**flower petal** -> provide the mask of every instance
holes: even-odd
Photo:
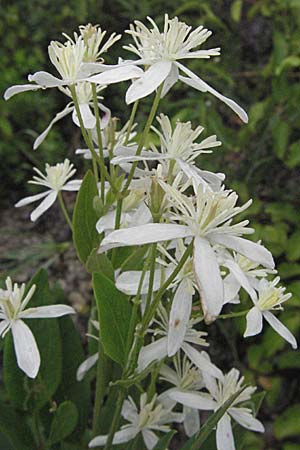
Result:
[[[216,243],[232,249],[238,253],[243,255],[252,260],[259,263],[265,267],[273,269],[275,265],[271,252],[262,245],[243,238],[229,235],[221,234],[217,232],[213,232],[209,234],[209,238]]]
[[[90,109],[89,105],[82,103],[84,104],[79,104],[79,107],[84,126],[87,129],[93,129],[96,125],[96,120]],[[72,118],[73,122],[79,127],[80,127],[80,123],[75,108],[73,109]]]
[[[138,361],[138,372],[143,370],[152,362],[156,360],[160,361],[167,356],[167,337],[163,337],[146,346],[142,348],[139,354]]]
[[[291,344],[291,345],[293,349],[297,349],[297,342],[295,338],[285,325],[281,322],[269,311],[263,311],[263,316],[273,329],[284,339]]]
[[[221,311],[224,299],[224,293],[223,284],[216,256],[208,240],[197,236],[194,241],[194,251],[193,258],[195,278],[199,289],[202,307],[206,323],[211,323]]]
[[[47,196],[51,191],[52,190],[48,190],[48,191],[38,194],[31,196],[26,197],[22,199],[15,204],[15,207],[21,207],[29,204],[39,200]]]
[[[235,450],[235,446],[233,434],[231,424],[231,420],[228,414],[225,413],[218,423],[217,426],[216,434],[216,438],[217,450]]]
[[[62,189],[64,191],[77,191],[79,190],[82,183],[82,180],[71,180],[64,185]]]
[[[229,408],[228,412],[236,422],[237,422],[242,426],[247,429],[258,432],[264,432],[265,430],[263,424],[251,414],[250,410],[246,408],[239,408],[231,407],[233,408]]]
[[[200,419],[198,410],[189,407],[184,405],[183,409],[184,419],[184,429],[188,437],[190,437],[200,430]]]
[[[150,66],[138,80],[134,81],[127,91],[126,94],[126,103],[128,104],[132,103],[141,98],[145,97],[150,94],[166,79],[170,72],[172,67],[172,61],[160,61]]]
[[[133,426],[130,426],[126,428],[116,432],[113,439],[113,443],[114,445],[121,444],[127,442],[131,440],[138,434],[139,430]],[[108,435],[104,435],[102,436],[97,436],[89,442],[89,448],[101,446],[103,446],[107,443]]]
[[[186,280],[183,279],[179,285],[174,296],[171,308],[169,320],[168,341],[168,357],[175,355],[180,348],[184,340],[185,335],[188,325],[191,312],[192,304],[192,300],[193,296],[187,284]]]
[[[224,286],[224,304],[231,303],[236,303],[236,299],[238,295],[239,291],[241,287],[240,283],[237,280],[230,272],[223,280]]]
[[[35,151],[44,140],[47,136],[51,129],[54,124],[70,113],[71,113],[74,108],[68,105],[63,109],[63,110],[56,114],[52,121],[51,121],[46,129],[38,136],[34,142],[33,147]]]
[[[172,64],[172,67],[170,72],[167,78],[165,79],[161,95],[161,98],[163,98],[170,90],[178,80],[179,78],[179,74],[178,67],[174,64]]]
[[[127,272],[123,272],[116,280],[116,288],[128,295],[137,295],[138,287],[140,282],[142,271],[129,271]],[[161,269],[155,269],[154,275],[153,292],[155,292],[160,288],[162,271]],[[147,294],[149,285],[150,272],[146,271],[142,285],[140,294]]]
[[[102,240],[98,253],[101,253],[109,249],[116,247],[140,245],[186,237],[191,236],[191,231],[187,226],[172,224],[162,224],[157,223],[153,224],[147,224],[133,227],[126,229],[115,230]]]
[[[196,366],[202,371],[209,374],[214,377],[218,379],[223,380],[224,377],[222,371],[217,367],[209,360],[205,356],[205,352],[200,352],[193,347],[189,344],[185,342],[182,346],[182,349],[195,366]]]
[[[13,341],[17,360],[17,363],[21,370],[25,372],[27,376],[31,378],[35,378],[39,370],[40,364],[40,356],[38,348],[34,337],[31,331],[27,325],[21,320],[17,320],[13,322],[11,329],[13,337]]]
[[[125,65],[118,66],[106,71],[88,78],[88,81],[93,83],[107,85],[137,78],[141,77],[145,72],[140,68],[135,65],[131,64],[129,65],[127,64]]]
[[[244,337],[246,337],[253,336],[258,334],[262,331],[263,325],[263,317],[262,313],[258,308],[254,306],[255,307],[251,308],[246,317],[247,325],[244,335]]]
[[[202,92],[208,92],[210,93],[229,106],[240,118],[244,123],[248,123],[248,117],[246,112],[234,101],[223,95],[217,91],[197,76],[191,71],[181,64],[176,61],[176,64],[182,71],[188,75],[188,77],[179,76],[179,79],[186,84]]]
[[[57,192],[53,191],[51,191],[47,196],[35,210],[31,213],[30,218],[32,221],[36,221],[44,212],[50,208],[55,201],[57,197]]]
[[[155,446],[159,440],[159,439],[152,430],[144,428],[142,431],[142,434],[144,442],[148,450],[152,450]]]
[[[39,318],[49,318],[60,317],[69,314],[75,314],[75,311],[71,306],[59,304],[57,305],[52,305],[44,306],[29,308],[25,310],[20,312],[20,318],[28,319]]]
[[[49,88],[61,86],[69,83],[66,82],[68,81],[62,80],[60,79],[47,72],[43,71],[39,71],[31,75],[28,76],[28,80],[31,82],[35,82],[36,83],[40,86],[44,88]]]
[[[257,298],[256,292],[250,284],[245,274],[239,265],[233,261],[227,260],[225,264],[225,265],[230,271],[249,295],[250,296],[252,300],[256,300]]]
[[[179,390],[173,391],[169,393],[170,398],[177,402],[194,409],[203,410],[214,410],[217,405],[217,403],[213,400],[209,394],[196,392],[185,392]]]
[[[77,370],[76,377],[77,381],[82,381],[88,371],[95,365],[98,360],[98,353],[95,353],[95,354],[89,357],[81,363]]]
[[[42,89],[42,86],[37,85],[33,84],[26,84],[22,85],[15,85],[8,88],[4,93],[4,99],[7,100],[19,93],[29,91],[34,91],[40,89]]]

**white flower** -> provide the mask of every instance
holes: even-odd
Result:
[[[182,415],[171,411],[164,408],[162,404],[157,403],[157,396],[155,395],[151,401],[147,404],[147,394],[143,393],[140,398],[140,406],[139,411],[131,397],[124,401],[121,414],[129,423],[121,427],[121,430],[116,432],[113,439],[113,444],[115,445],[127,442],[135,438],[140,433],[142,434],[145,445],[150,450],[154,448],[159,439],[153,431],[167,432],[171,430],[167,424],[182,421]],[[89,448],[101,446],[105,446],[108,436],[106,435],[95,437],[89,444]]]
[[[182,404],[191,408],[195,408],[201,410],[210,410],[217,411],[232,395],[240,390],[244,381],[243,377],[239,379],[239,370],[233,369],[221,379],[217,380],[206,373],[202,373],[207,388],[210,394],[199,392],[171,392],[169,395],[172,399]],[[240,403],[250,400],[251,396],[255,391],[257,387],[247,387],[236,399],[217,424],[216,433],[216,438],[217,450],[235,450],[235,447],[231,424],[231,418],[238,422],[241,426],[253,431],[264,432],[264,428],[261,422],[254,417],[251,410],[243,406],[239,406]]]
[[[121,35],[116,35],[116,33],[112,33],[103,46],[101,48],[101,44],[107,32],[101,29],[100,25],[94,25],[90,24],[79,26],[80,35],[82,36],[85,46],[85,52],[83,60],[85,62],[91,63],[95,62],[99,60],[104,61],[100,57],[116,42],[121,38]],[[77,35],[78,34],[74,33],[75,41],[78,39]]]
[[[150,94],[164,82],[162,95],[166,94],[178,79],[202,92],[209,92],[225,103],[239,115],[244,122],[249,121],[246,112],[232,100],[222,95],[178,61],[191,58],[207,58],[220,55],[220,48],[193,51],[193,49],[203,44],[212,33],[201,25],[192,31],[191,27],[175,18],[170,19],[166,13],[163,32],[161,32],[153,20],[147,17],[153,28],[149,29],[139,21],[135,21],[126,32],[133,37],[134,43],[124,47],[126,49],[136,54],[140,59],[123,63],[105,72],[90,78],[92,82],[103,84],[109,84],[138,77],[127,90],[126,97],[126,103],[131,103]],[[132,64],[143,65],[147,67],[144,73],[134,73]],[[187,77],[179,75],[179,71],[183,72]]]
[[[175,223],[157,223],[138,226],[127,229],[114,231],[102,241],[98,252],[102,252],[114,247],[148,244],[154,242],[169,241],[180,238],[193,237],[194,241],[193,261],[195,277],[201,296],[203,311],[207,322],[211,322],[221,311],[224,300],[223,284],[217,259],[212,245],[217,244],[233,250],[269,268],[274,268],[274,262],[271,253],[262,246],[240,237],[241,235],[252,233],[252,229],[247,228],[248,220],[232,225],[232,218],[247,208],[251,204],[251,200],[241,207],[236,206],[238,197],[235,192],[223,189],[219,192],[214,192],[206,189],[200,184],[195,198],[186,196],[177,189],[179,177],[176,178],[173,187],[161,182],[175,213],[170,212],[167,218]],[[176,223],[180,222],[185,225]]]
[[[15,282],[14,286],[10,277],[6,278],[6,289],[0,289],[0,335],[3,339],[11,329],[18,367],[30,378],[36,378],[40,365],[40,354],[34,337],[29,327],[24,323],[24,319],[46,318],[59,317],[68,314],[76,313],[71,306],[63,305],[53,305],[30,308],[26,308],[36,289],[36,285],[33,284],[25,296],[26,287],[24,283],[19,287]]]
[[[99,355],[97,351],[96,353],[90,356],[82,362],[78,368],[76,373],[76,377],[77,381],[82,381],[84,378],[86,374],[97,362],[99,358]],[[92,324],[98,332],[98,336],[99,334],[99,322],[94,320],[90,320]],[[87,336],[96,340],[97,341],[100,339],[92,334],[86,334]]]
[[[195,324],[199,322],[198,320],[191,319],[188,323],[185,330],[178,339],[178,341],[173,341],[173,339],[168,339],[169,331],[169,325],[170,321],[166,310],[161,306],[158,312],[159,320],[155,319],[153,320],[159,327],[153,331],[154,335],[161,335],[162,337],[148,345],[141,348],[138,359],[138,371],[144,370],[151,362],[156,360],[160,361],[167,356],[172,356],[181,349],[193,363],[197,367],[203,371],[208,373],[217,378],[223,376],[220,370],[213,364],[204,357],[202,353],[195,349],[191,344],[206,346],[210,345],[205,340],[207,333],[202,331],[198,331],[193,328]]]
[[[281,278],[277,277],[271,282],[263,278],[259,283],[258,288],[258,298],[256,297],[252,298],[255,307],[251,308],[246,317],[247,323],[247,327],[243,337],[247,337],[259,334],[262,330],[263,326],[263,318],[269,323],[274,330],[288,342],[289,342],[295,350],[297,347],[297,342],[295,338],[285,325],[280,322],[271,311],[274,310],[281,310],[284,308],[280,305],[292,297],[290,293],[285,294],[285,288],[277,286]]]
[[[175,392],[195,392],[204,387],[203,377],[201,371],[190,362],[185,355],[181,362],[179,352],[173,359],[175,370],[164,364],[160,370],[160,379],[174,385],[174,387],[168,389],[158,396],[158,400],[167,406],[174,407],[176,402],[169,397],[170,393]],[[196,433],[200,428],[200,420],[198,410],[184,405],[183,408],[183,414],[184,418],[183,422],[185,431],[189,437]]]
[[[30,218],[32,221],[36,221],[44,212],[50,208],[55,201],[59,192],[62,191],[76,191],[80,189],[81,180],[77,180],[67,181],[75,174],[76,170],[69,160],[65,159],[64,163],[58,163],[54,166],[46,165],[46,175],[36,168],[34,169],[38,176],[34,176],[32,181],[29,181],[29,183],[43,186],[48,189],[45,192],[24,198],[17,203],[14,207],[21,207],[37,201],[43,198],[45,198],[35,210],[31,213]]]
[[[141,156],[129,155],[116,156],[111,161],[112,164],[120,164],[125,162],[142,161],[152,161],[159,160],[162,164],[166,161],[169,161],[169,167],[177,174],[180,169],[184,172],[187,178],[192,178],[196,189],[200,183],[214,190],[219,190],[225,177],[225,174],[215,174],[211,172],[201,170],[194,166],[194,161],[201,153],[211,153],[212,151],[208,149],[221,145],[221,141],[217,141],[216,134],[205,139],[200,143],[194,142],[205,128],[199,126],[193,131],[190,121],[185,123],[178,121],[173,131],[169,118],[162,113],[157,119],[161,127],[161,132],[152,126],[152,128],[160,138],[160,142],[161,154],[153,144],[152,151],[142,151]],[[168,167],[163,170],[167,175],[170,172]],[[171,165],[173,160],[176,163],[174,169]]]

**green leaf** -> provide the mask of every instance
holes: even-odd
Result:
[[[286,161],[285,162],[286,166],[292,169],[300,166],[300,141],[296,141],[290,145]]]
[[[35,448],[33,437],[30,430],[26,424],[22,415],[18,413],[12,408],[6,405],[2,404],[0,406],[0,431],[6,438],[12,446],[14,450],[31,450]]]
[[[122,365],[125,363],[126,353],[126,343],[128,334],[132,308],[126,295],[120,292],[115,286],[113,282],[102,274],[95,273],[93,276],[93,287],[98,309],[101,339],[105,353],[109,355],[112,359]]]
[[[93,249],[97,247],[99,243],[99,235],[96,230],[97,216],[93,206],[94,197],[98,195],[97,186],[93,175],[91,171],[88,171],[83,180],[79,191],[77,195],[73,216],[73,238],[75,247],[82,263],[86,263],[87,260]]]
[[[274,423],[274,434],[277,439],[284,439],[291,436],[299,436],[299,426],[300,408],[300,404],[295,404],[286,410],[278,417],[276,419]]]
[[[110,260],[107,257],[104,253],[100,254],[96,253],[99,251],[96,247],[95,249],[93,249],[87,260],[86,265],[86,269],[90,274],[97,273],[101,273],[113,281],[114,281],[114,270]]]
[[[90,404],[90,388],[88,380],[77,381],[76,374],[78,368],[85,358],[81,342],[79,333],[75,327],[71,318],[66,316],[60,319],[60,328],[62,343],[62,381],[55,397],[60,402],[67,399],[72,401],[76,406],[79,413],[79,419],[75,434],[77,436],[83,433],[86,427],[89,418]]]
[[[196,435],[189,439],[185,445],[181,450],[196,450],[200,449],[202,445],[207,439],[219,421],[230,407],[232,404],[244,390],[247,387],[245,386],[237,392],[230,397],[218,410],[214,412],[204,424]]]
[[[170,442],[176,432],[177,431],[171,430],[160,439],[153,449],[154,450],[165,450],[167,449]]]
[[[39,350],[41,358],[41,366],[37,378],[33,380],[27,378],[17,365],[14,349],[13,342],[11,335],[6,337],[4,352],[4,379],[5,385],[12,403],[16,408],[25,409],[40,408],[49,401],[59,385],[61,378],[61,368],[62,362],[61,345],[58,320],[54,318],[47,319],[34,319],[26,320],[27,325],[29,326],[36,340]],[[30,307],[43,306],[53,304],[53,298],[50,293],[48,282],[47,272],[42,269],[33,277],[27,287],[28,291],[33,284],[37,286],[29,305]]]
[[[281,120],[274,124],[273,130],[272,128],[273,144],[275,152],[279,159],[283,159],[288,145],[290,130],[288,123]]]
[[[56,411],[52,422],[51,427],[50,433],[48,441],[48,445],[52,445],[57,443],[63,440],[70,435],[73,431],[78,421],[78,412],[76,407],[74,403],[70,401],[66,401],[61,403]]]
[[[232,4],[230,9],[231,13],[231,18],[232,16],[233,21],[238,22],[240,21],[242,12],[243,0],[235,0]]]
[[[286,251],[288,259],[291,261],[295,261],[300,260],[300,231],[295,231],[288,239],[287,243],[287,247]]]

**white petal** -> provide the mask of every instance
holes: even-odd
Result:
[[[127,229],[122,229],[114,231],[104,238],[100,245],[99,252],[100,253],[112,248],[116,247],[140,245],[186,237],[191,236],[191,232],[189,228],[183,225],[169,224],[160,224],[157,223],[153,224],[147,224],[129,228]]]
[[[50,122],[48,126],[37,138],[34,142],[33,147],[35,151],[44,140],[47,136],[51,129],[54,124],[70,113],[74,108],[67,105],[63,110],[56,114],[52,121]]]
[[[79,190],[82,183],[82,180],[71,180],[64,185],[62,189],[64,191],[77,191]]]
[[[99,109],[105,114],[101,114],[101,121],[100,126],[101,124],[101,129],[103,129],[107,127],[110,121],[111,115],[111,110],[102,104],[100,103],[98,103],[98,105]]]
[[[258,432],[265,432],[264,427],[262,423],[257,419],[253,417],[253,416],[247,408],[239,408],[231,407],[233,408],[229,408],[228,412],[236,422],[237,422],[242,426],[247,429]]]
[[[139,431],[136,427],[130,426],[126,428],[116,432],[113,439],[113,443],[114,445],[121,444],[127,442],[131,440],[137,435]],[[102,435],[104,436],[98,436],[91,440],[89,444],[89,448],[101,446],[105,446],[108,436],[106,435]]]
[[[177,289],[172,303],[169,320],[168,341],[168,356],[174,356],[180,348],[184,339],[188,324],[191,312],[192,304],[192,300],[193,296],[187,284],[186,280],[182,280]]]
[[[273,269],[275,265],[271,252],[267,250],[264,246],[243,238],[229,235],[221,234],[217,232],[213,232],[209,234],[210,239],[217,243],[226,247],[234,250],[238,253],[243,255],[252,260],[259,263],[265,267]]]
[[[92,113],[90,108],[88,104],[79,104],[79,107],[84,126],[87,129],[93,129],[96,125],[96,120],[93,114]],[[80,123],[75,108],[73,109],[72,118],[73,122],[79,127],[80,127]]]
[[[202,307],[206,323],[212,322],[220,312],[222,308],[224,299],[224,293],[223,284],[216,256],[208,240],[197,236],[194,241],[194,253],[193,255],[194,271],[197,283],[200,293]]]
[[[57,87],[62,85],[67,84],[67,82],[58,78],[47,72],[43,71],[40,71],[28,76],[28,80],[31,82],[35,82],[42,87],[47,88]]]
[[[137,78],[141,77],[143,75],[144,71],[140,68],[135,65],[125,65],[123,66],[118,66],[112,69],[106,71],[100,74],[89,77],[87,81],[99,84],[107,85]]]
[[[21,318],[31,319],[36,318],[49,318],[60,317],[69,314],[75,314],[75,310],[70,306],[66,305],[51,305],[47,306],[43,306],[31,308],[29,308],[21,312],[20,315]]]
[[[127,272],[123,272],[116,280],[116,288],[128,295],[137,295],[138,287],[140,282],[142,271],[129,271]],[[157,268],[154,273],[154,277],[153,292],[155,292],[160,288],[161,284],[161,280],[162,270]],[[145,274],[140,294],[147,294],[149,285],[149,281],[150,273],[148,270]]]
[[[192,362],[195,365],[202,371],[209,374],[214,377],[221,380],[224,378],[222,373],[221,370],[212,363],[204,356],[202,352],[200,352],[193,347],[189,344],[185,342],[182,346],[182,349],[188,357]]]
[[[247,325],[244,335],[244,337],[246,337],[253,336],[258,334],[262,331],[263,325],[263,319],[262,312],[256,307],[252,307],[254,308],[251,308],[246,317]]]
[[[223,280],[224,286],[224,304],[229,303],[235,303],[235,300],[238,294],[241,287],[240,283],[237,280],[230,272]]]
[[[4,93],[4,99],[7,100],[11,98],[13,96],[19,93],[29,91],[34,91],[42,88],[43,87],[38,85],[32,84],[25,84],[23,85],[17,85],[9,87]]]
[[[139,372],[143,370],[152,362],[156,360],[160,361],[167,356],[167,337],[163,337],[146,346],[142,348],[139,354],[138,361],[138,370]]]
[[[27,325],[21,320],[17,320],[13,322],[13,323],[11,328],[12,332],[15,351],[18,365],[22,371],[24,371],[28,377],[32,378],[36,377],[39,370],[40,364],[40,356],[38,348],[34,337],[31,331]]]
[[[15,204],[15,207],[21,207],[29,204],[39,200],[45,197],[51,192],[53,191],[49,190],[48,191],[38,194],[31,196],[26,197],[22,199]]]
[[[138,412],[136,405],[131,402],[132,401],[126,400],[123,403],[121,413],[122,417],[129,422],[133,422],[132,423],[137,419],[139,413]]]
[[[170,72],[168,76],[164,82],[163,89],[162,88],[161,98],[163,98],[169,91],[178,80],[179,78],[179,74],[178,67],[174,64],[172,64],[172,67]]]
[[[189,407],[184,405],[183,409],[184,417],[184,429],[188,437],[190,437],[200,430],[200,419],[198,410]]]
[[[177,390],[179,391],[174,391],[169,394],[170,398],[177,402],[194,409],[203,410],[214,410],[217,404],[211,397],[209,394],[196,392],[184,392]]]
[[[293,349],[297,349],[297,342],[295,338],[285,325],[281,322],[269,311],[265,311],[264,310],[263,315],[266,320],[274,330],[288,342],[290,343]]]
[[[184,66],[177,62],[177,66],[191,78],[189,78],[180,76],[179,79],[188,85],[203,92],[208,92],[210,93],[229,106],[240,118],[244,123],[248,123],[248,117],[246,112],[236,102],[221,94]]]
[[[31,213],[30,218],[32,221],[36,221],[44,212],[50,208],[55,201],[57,197],[57,192],[53,191],[51,191],[47,196],[35,210]]]
[[[251,298],[252,300],[256,300],[257,296],[255,291],[250,284],[245,274],[239,265],[233,261],[228,260],[225,265],[235,277],[243,288],[244,288]]]
[[[146,446],[148,450],[152,450],[155,446],[159,440],[155,433],[149,429],[143,429],[142,432],[143,439]]]
[[[10,322],[7,320],[6,320],[4,315],[2,313],[0,319],[1,320],[0,325],[0,337],[5,337],[1,335],[3,332],[5,336],[5,331],[9,326]]]
[[[166,79],[170,72],[172,65],[172,61],[161,61],[154,64],[148,69],[145,72],[138,80],[134,81],[127,91],[126,94],[126,103],[128,104],[132,103],[141,98],[145,97],[150,94]]]
[[[111,161],[111,163],[115,165],[124,163],[128,162],[141,161],[153,161],[165,159],[171,159],[169,155],[165,155],[157,152],[157,153],[149,151],[145,151],[143,152],[142,152],[141,156],[132,155],[126,156],[118,156],[114,157]]]
[[[233,434],[231,425],[231,421],[229,415],[225,413],[225,414],[220,420],[217,425],[216,436],[217,450],[235,450],[235,447]]]
[[[89,357],[84,361],[81,363],[77,370],[76,377],[77,381],[82,381],[88,371],[95,365],[98,360],[98,353],[95,354]]]

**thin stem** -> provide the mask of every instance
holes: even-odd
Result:
[[[120,197],[117,201],[117,206],[115,220],[115,230],[119,229],[120,227],[121,221],[122,207],[123,203],[123,199],[121,198]],[[117,248],[114,248],[112,251],[111,264],[112,262],[113,268],[114,266],[117,253]]]
[[[118,397],[116,405],[115,411],[112,422],[110,428],[107,441],[104,450],[111,450],[112,446],[113,440],[114,435],[117,430],[119,424],[119,420],[122,407],[125,397],[125,391],[119,391]]]
[[[163,82],[159,87],[156,94],[151,110],[144,129],[141,139],[140,139],[138,147],[136,151],[136,156],[140,155],[145,144],[146,140],[148,134],[158,108],[159,103],[163,86]],[[132,164],[125,186],[122,192],[124,195],[128,189],[133,178],[135,170],[139,162],[135,161]]]
[[[246,315],[249,311],[249,309],[245,310],[234,313],[225,314],[217,316],[216,320],[221,319],[225,319],[239,317]]]
[[[93,433],[93,438],[99,434],[100,420],[100,412],[104,396],[105,390],[105,359],[106,357],[100,340],[99,338],[98,349],[98,357],[97,366],[95,399],[93,415],[93,427],[92,431]]]
[[[72,222],[67,211],[62,195],[62,194],[59,190],[58,195],[58,197],[59,203],[65,218],[68,224],[71,231],[72,233],[73,231],[73,229]]]
[[[94,110],[96,121],[96,128],[98,143],[101,164],[100,165],[100,173],[101,177],[100,182],[101,183],[100,187],[101,197],[104,203],[105,193],[105,166],[104,159],[103,146],[101,132],[101,121],[99,111],[98,101],[97,96],[96,86],[93,82],[92,85],[92,90],[93,96]]]
[[[139,101],[137,100],[133,105],[133,106],[130,117],[126,134],[124,142],[125,147],[127,145],[129,140],[130,134],[133,124],[134,120],[138,105]]]
[[[145,311],[146,315],[148,311],[151,303],[151,300],[153,292],[153,288],[155,271],[156,257],[157,243],[153,243],[155,244],[151,244],[150,259],[150,267],[149,284],[146,302]]]

